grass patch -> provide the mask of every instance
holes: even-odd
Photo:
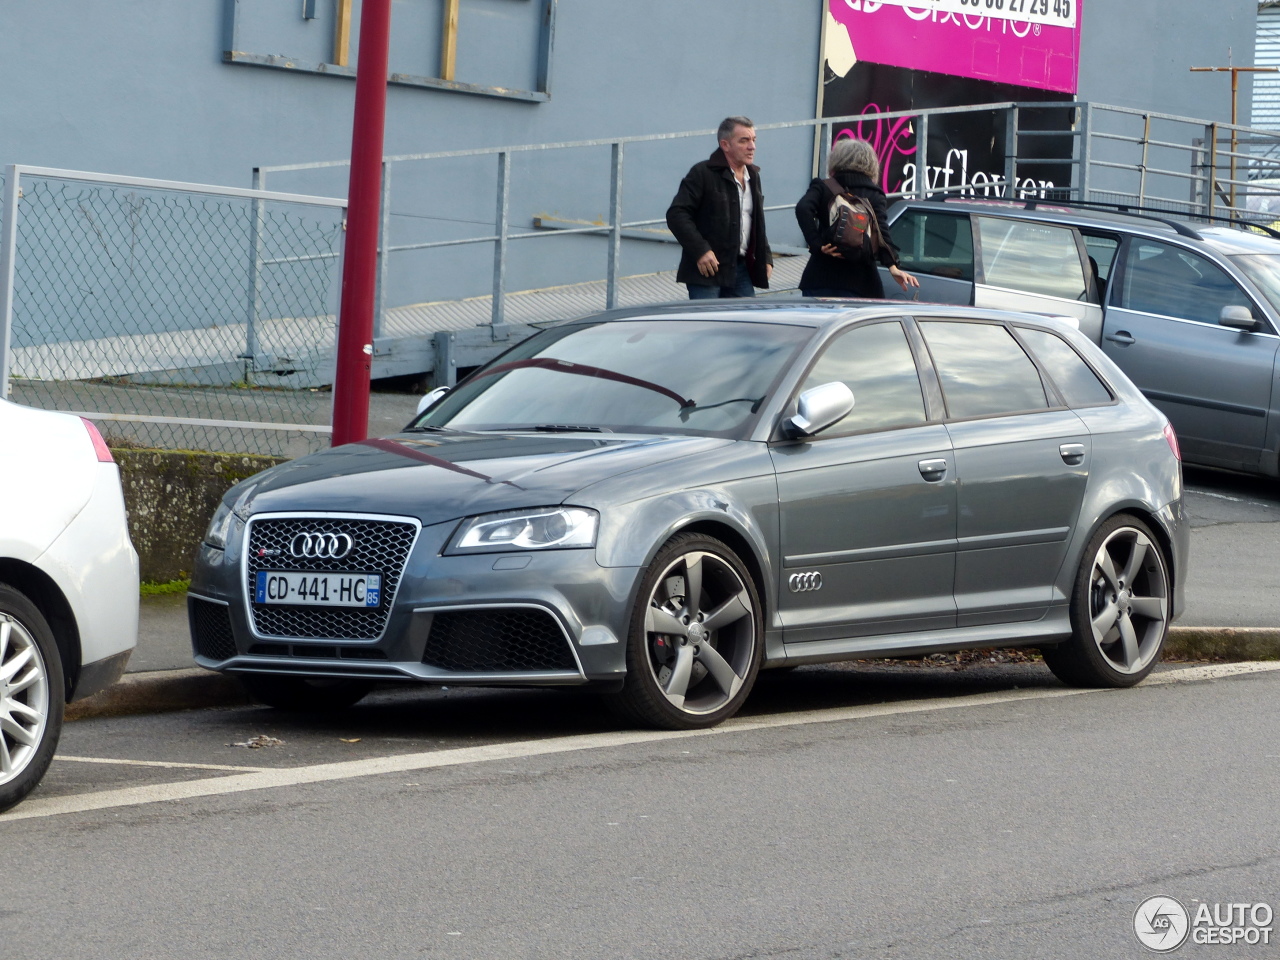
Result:
[[[190,579],[178,579],[162,583],[144,581],[140,585],[140,593],[141,597],[175,595],[186,593],[189,588]]]

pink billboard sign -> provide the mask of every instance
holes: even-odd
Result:
[[[830,0],[828,9],[835,22],[829,28],[847,31],[853,60],[1072,94],[1077,91],[1077,69],[1079,54],[1080,0],[1066,7],[1071,15],[1056,22],[1035,22],[1031,13],[1011,13],[1003,0],[994,15],[962,13],[967,0]],[[1037,8],[1043,0],[1021,0],[1023,7]],[[1051,11],[1055,2],[1062,11],[1062,0],[1050,0],[1046,8]],[[828,49],[844,39],[828,37]],[[1008,7],[1016,10],[1019,0],[1007,0]]]

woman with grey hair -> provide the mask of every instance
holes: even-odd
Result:
[[[873,146],[865,140],[844,138],[836,141],[830,152],[828,165],[830,180],[814,179],[794,210],[811,255],[799,283],[803,296],[884,298],[885,293],[876,264],[885,266],[904,292],[920,285],[914,276],[901,270],[896,246],[891,241],[887,219],[887,197],[879,186],[880,166]],[[830,239],[830,208],[837,193],[831,180],[837,183],[842,192],[866,199],[874,210],[883,244],[873,253],[870,229],[865,237],[863,251],[840,250]]]

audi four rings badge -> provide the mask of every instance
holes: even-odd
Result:
[[[822,586],[822,576],[820,572],[813,571],[793,574],[789,577],[789,589],[794,593],[818,591]]]
[[[304,532],[296,535],[290,542],[289,553],[298,558],[340,559],[347,556],[354,547],[354,540],[350,535],[343,533],[322,533]]]

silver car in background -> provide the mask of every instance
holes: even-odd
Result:
[[[284,708],[321,709],[353,704],[378,680],[487,685],[595,684],[632,721],[669,728],[710,727],[737,712],[762,668],[1011,644],[1040,647],[1051,670],[1068,683],[1119,687],[1138,683],[1157,662],[1170,622],[1181,612],[1188,536],[1176,439],[1168,423],[1097,348],[1072,327],[1049,319],[964,308],[887,303],[777,301],[675,305],[606,314],[549,328],[516,346],[427,407],[401,434],[343,446],[272,468],[230,490],[198,555],[189,596],[194,652],[201,666],[239,673],[260,700]]]
[[[1071,316],[1080,328],[1173,423],[1188,462],[1271,476],[1280,476],[1280,391],[1272,389],[1280,372],[1280,232],[1268,227],[1247,228],[1221,218],[1209,223],[1189,221],[1171,213],[1118,212],[1053,200],[916,200],[898,203],[890,212],[893,235],[903,252],[903,267],[919,276],[921,300]],[[885,282],[890,295],[898,295],[897,286]]]

